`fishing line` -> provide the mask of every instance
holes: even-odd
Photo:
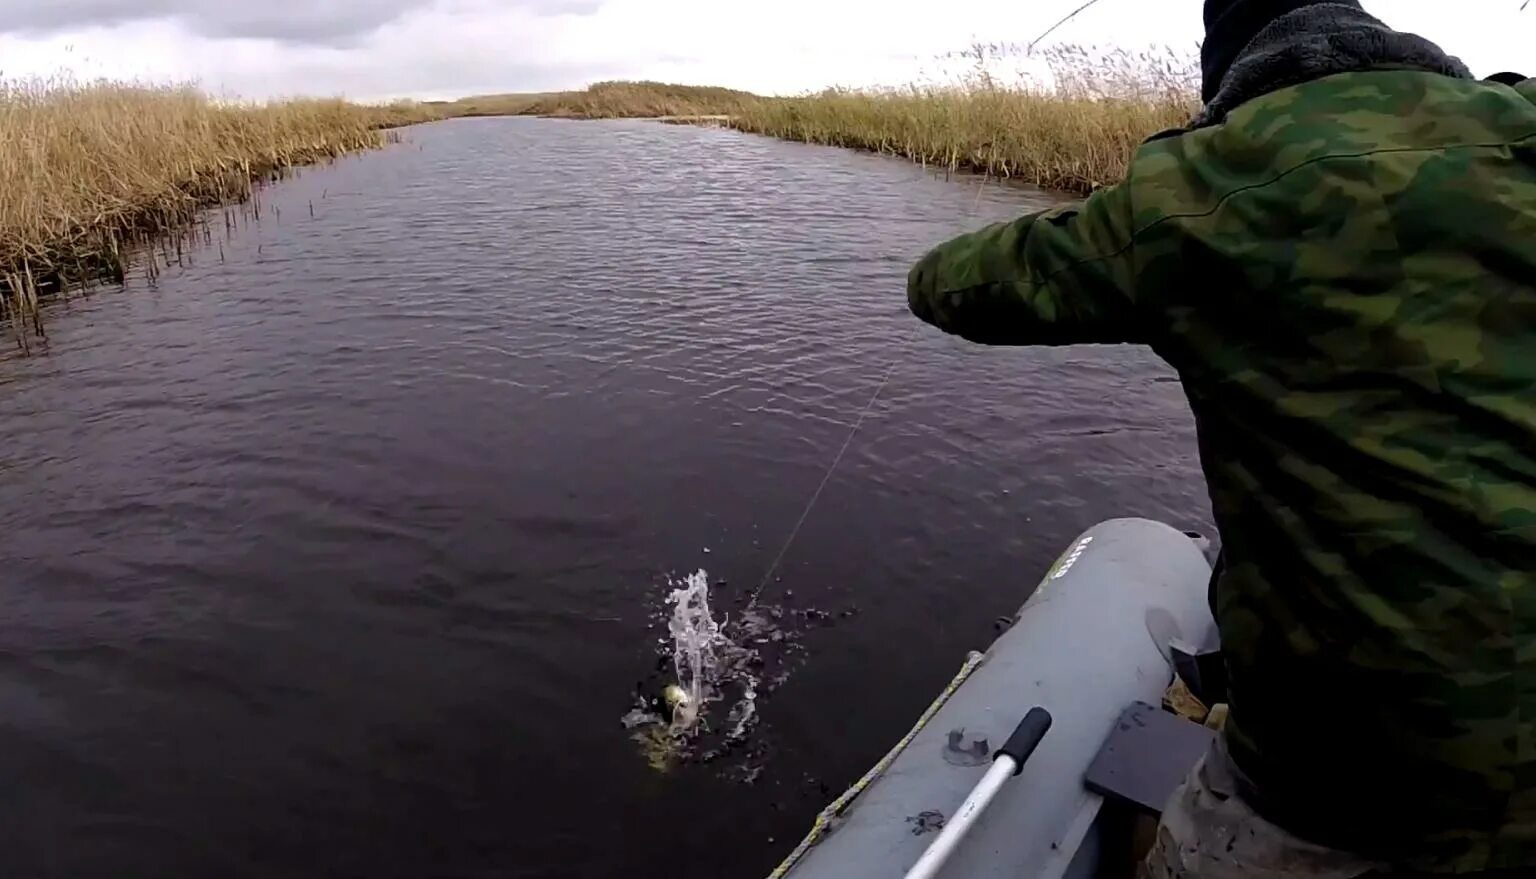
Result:
[[[797,521],[791,530],[787,539],[760,582],[751,594],[747,607],[752,608],[780,565],[850,447],[859,430],[878,401],[894,373],[898,361],[893,359],[889,364],[882,379],[869,401],[860,413],[839,450],[834,457]]]
[[[791,531],[784,544],[756,587],[751,593],[747,608],[754,608],[760,596],[783,561],[847,452],[863,424],[883,393],[895,371],[898,361],[894,358],[888,365],[884,375],[869,401],[861,412]],[[1033,42],[1037,42],[1100,0],[1089,0],[1060,20]],[[981,198],[990,179],[990,172],[985,172],[971,208],[971,219],[975,218],[980,212]]]
[[[894,359],[889,363],[881,381],[868,402],[861,412],[791,531],[783,546],[750,596],[747,609],[754,608],[760,596],[784,559],[847,452],[863,424],[883,393],[895,372],[898,360]],[[990,172],[983,175],[969,216],[973,220],[980,212],[981,198],[990,179]],[[1077,10],[1078,13],[1099,0],[1092,0]]]

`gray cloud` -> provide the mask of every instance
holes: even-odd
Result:
[[[175,13],[181,4],[171,0],[142,0],[131,5],[115,0],[0,0],[0,29],[10,32],[49,32],[86,24],[112,24],[143,18],[157,18]]]
[[[0,32],[49,33],[144,20],[177,19],[200,35],[216,38],[264,38],[295,44],[342,45],[366,35],[412,11],[434,8],[432,0],[203,0],[0,0]],[[448,11],[493,7],[526,9],[538,15],[589,14],[599,9],[603,0],[505,0],[496,4],[477,0],[449,0]]]
[[[524,9],[541,16],[566,15],[590,15],[596,12],[603,6],[604,0],[441,0],[441,4],[446,11],[458,13],[476,13],[510,9]]]
[[[410,11],[426,4],[418,0],[284,0],[244,0],[214,9],[206,2],[191,4],[200,7],[179,16],[196,31],[210,37],[265,38],[294,43],[329,44],[348,41],[371,32]]]

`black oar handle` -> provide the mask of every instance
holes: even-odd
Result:
[[[1051,726],[1052,718],[1048,711],[1041,707],[1034,707],[1026,715],[1003,745],[993,756],[994,761],[1005,754],[1015,761],[1014,776],[1019,775],[1025,762],[1036,749]]]

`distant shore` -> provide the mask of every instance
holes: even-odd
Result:
[[[1135,146],[1153,133],[1185,124],[1199,106],[1195,96],[1180,80],[1150,65],[1141,71],[1121,63],[1119,81],[1106,90],[1080,77],[1067,86],[1048,91],[1005,84],[981,74],[944,87],[917,86],[879,90],[833,90],[797,97],[766,97],[728,89],[641,82],[598,83],[583,91],[548,94],[487,95],[426,105],[446,117],[522,115],[580,119],[646,118],[720,126],[791,140],[871,151],[953,170],[965,169],[1080,194],[1121,179]]]
[[[1107,90],[1078,79],[1049,91],[1003,84],[982,73],[949,86],[829,91],[797,97],[766,97],[732,89],[647,82],[605,82],[574,92],[474,96],[455,101],[361,105],[338,100],[302,100],[252,104],[223,104],[191,89],[108,83],[0,83],[0,128],[7,132],[0,163],[0,321],[23,351],[44,334],[38,302],[52,294],[104,280],[121,281],[144,246],[189,228],[203,208],[246,202],[260,181],[282,177],[291,168],[377,147],[399,138],[388,129],[458,117],[525,115],[575,119],[646,118],[679,124],[720,126],[785,139],[870,151],[946,169],[965,169],[1081,194],[1121,178],[1134,147],[1151,133],[1185,123],[1197,103],[1188,91],[1153,72],[1142,78],[1134,73]]]

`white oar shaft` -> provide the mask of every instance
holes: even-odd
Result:
[[[964,837],[1000,790],[1013,776],[1018,764],[1010,757],[1002,755],[993,764],[987,773],[973,789],[953,817],[949,819],[938,837],[905,875],[905,879],[934,879]]]
[[[1024,763],[1036,749],[1051,726],[1052,719],[1048,711],[1036,706],[1029,711],[995,755],[993,765],[971,791],[953,816],[946,823],[940,834],[905,875],[905,879],[934,879],[971,828],[1009,779],[1020,773]]]

